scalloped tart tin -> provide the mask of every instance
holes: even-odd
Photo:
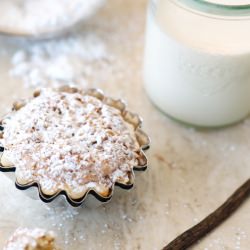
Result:
[[[137,160],[138,164],[134,166],[132,170],[128,175],[129,180],[126,183],[117,181],[111,187],[108,195],[103,195],[93,188],[89,188],[80,198],[74,199],[65,190],[61,190],[51,195],[43,192],[41,186],[38,182],[32,182],[23,184],[18,182],[15,176],[16,169],[14,165],[3,157],[4,153],[4,146],[0,144],[0,171],[4,173],[15,182],[16,187],[21,190],[25,191],[25,193],[35,200],[39,198],[46,203],[50,203],[54,206],[63,202],[69,203],[71,206],[78,207],[84,204],[89,207],[96,207],[102,204],[104,204],[110,201],[114,193],[115,185],[123,189],[128,190],[133,187],[135,177],[134,175],[134,171],[144,171],[147,167],[147,159],[144,152],[150,147],[150,140],[147,134],[141,129],[142,119],[138,115],[128,111],[124,102],[120,100],[113,99],[105,96],[101,90],[97,89],[90,89],[83,91],[71,86],[65,86],[55,90],[59,92],[72,93],[79,93],[84,96],[88,96],[95,97],[103,103],[118,110],[126,123],[132,125],[137,142],[139,146],[139,156]],[[17,112],[29,102],[22,101],[14,103],[12,112]],[[2,139],[5,130],[4,125],[1,120],[0,125],[0,139]],[[34,92],[34,98],[40,96],[41,90]],[[115,194],[118,191],[116,187]]]

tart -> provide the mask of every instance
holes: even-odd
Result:
[[[60,249],[55,246],[55,237],[53,232],[37,228],[35,229],[22,228],[18,228],[10,238],[7,242],[3,249],[4,250],[55,250],[59,250]]]
[[[121,101],[105,97],[100,90],[92,89],[85,91],[66,86],[59,89],[42,89],[34,93],[34,97],[28,100],[15,103],[12,111],[2,119],[0,129],[0,141],[2,154],[0,160],[0,170],[5,171],[15,171],[16,181],[16,186],[22,190],[37,185],[41,199],[48,202],[63,193],[71,204],[77,206],[83,202],[89,192],[102,201],[108,201],[112,196],[115,184],[127,189],[132,188],[134,181],[134,170],[145,170],[147,166],[147,160],[144,152],[149,146],[149,138],[141,129],[141,120],[139,116],[126,110],[125,104]]]

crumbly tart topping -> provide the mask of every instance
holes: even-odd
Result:
[[[46,230],[37,228],[35,229],[22,228],[18,228],[10,238],[7,242],[3,250],[55,250],[60,248],[56,248],[55,243],[55,237],[53,232],[49,231],[47,232]]]
[[[4,129],[3,137],[0,141],[3,145],[5,149],[4,156],[11,161],[16,168],[16,176],[18,184],[26,184],[34,182],[39,184],[43,193],[48,195],[52,195],[64,189],[71,198],[77,199],[83,196],[89,189],[93,189],[99,194],[103,196],[108,196],[115,182],[127,184],[131,181],[131,175],[133,171],[133,167],[139,165],[140,146],[136,139],[135,132],[135,128],[124,120],[121,111],[104,103],[95,97],[89,95],[85,95],[78,92],[72,93],[48,89],[43,89],[39,96],[29,101],[25,106],[5,117],[2,122]]]

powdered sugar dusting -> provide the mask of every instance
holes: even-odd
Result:
[[[90,0],[86,1],[78,0],[35,0],[37,1],[29,0],[3,0],[0,2],[0,6],[2,13],[0,23],[0,27],[4,28],[8,30],[22,34],[31,34],[33,35],[46,33],[60,31],[69,27],[76,23],[80,20],[89,18],[96,10],[100,6],[103,4],[104,0]]]
[[[5,148],[5,153],[12,161],[16,168],[16,175],[19,182],[24,184],[35,181],[41,185],[42,191],[46,194],[52,194],[61,190],[66,190],[72,198],[79,198],[89,189],[94,189],[103,196],[109,195],[112,185],[116,182],[129,183],[131,174],[133,167],[138,165],[138,160],[140,148],[135,138],[133,127],[124,121],[120,111],[112,107],[105,104],[96,98],[91,96],[74,93],[59,92],[49,89],[43,89],[40,95],[29,102],[21,109],[8,116],[3,120],[4,132],[1,142]]]
[[[7,243],[3,250],[25,250],[30,249],[28,250],[37,249],[55,250],[54,239],[54,233],[50,231],[47,232],[46,230],[37,228],[33,229],[23,228],[18,228],[10,238]]]
[[[42,41],[34,43],[29,42],[23,43],[23,48],[15,52],[11,61],[13,66],[9,74],[14,77],[21,78],[24,83],[25,87],[47,87],[49,86],[56,87],[67,84],[74,84],[83,87],[87,85],[86,77],[89,73],[89,68],[88,64],[94,61],[98,61],[99,64],[105,64],[105,62],[110,60],[111,55],[107,53],[104,42],[92,33],[87,33],[81,37],[82,36],[73,35],[70,37],[54,40]]]

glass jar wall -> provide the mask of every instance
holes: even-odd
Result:
[[[144,68],[144,75],[145,87],[149,96],[155,105],[169,115],[184,122],[200,126],[222,126],[236,122],[247,116],[250,110],[250,5],[250,1],[235,1],[213,0],[209,1],[189,0],[152,0],[149,5],[146,38]]]

